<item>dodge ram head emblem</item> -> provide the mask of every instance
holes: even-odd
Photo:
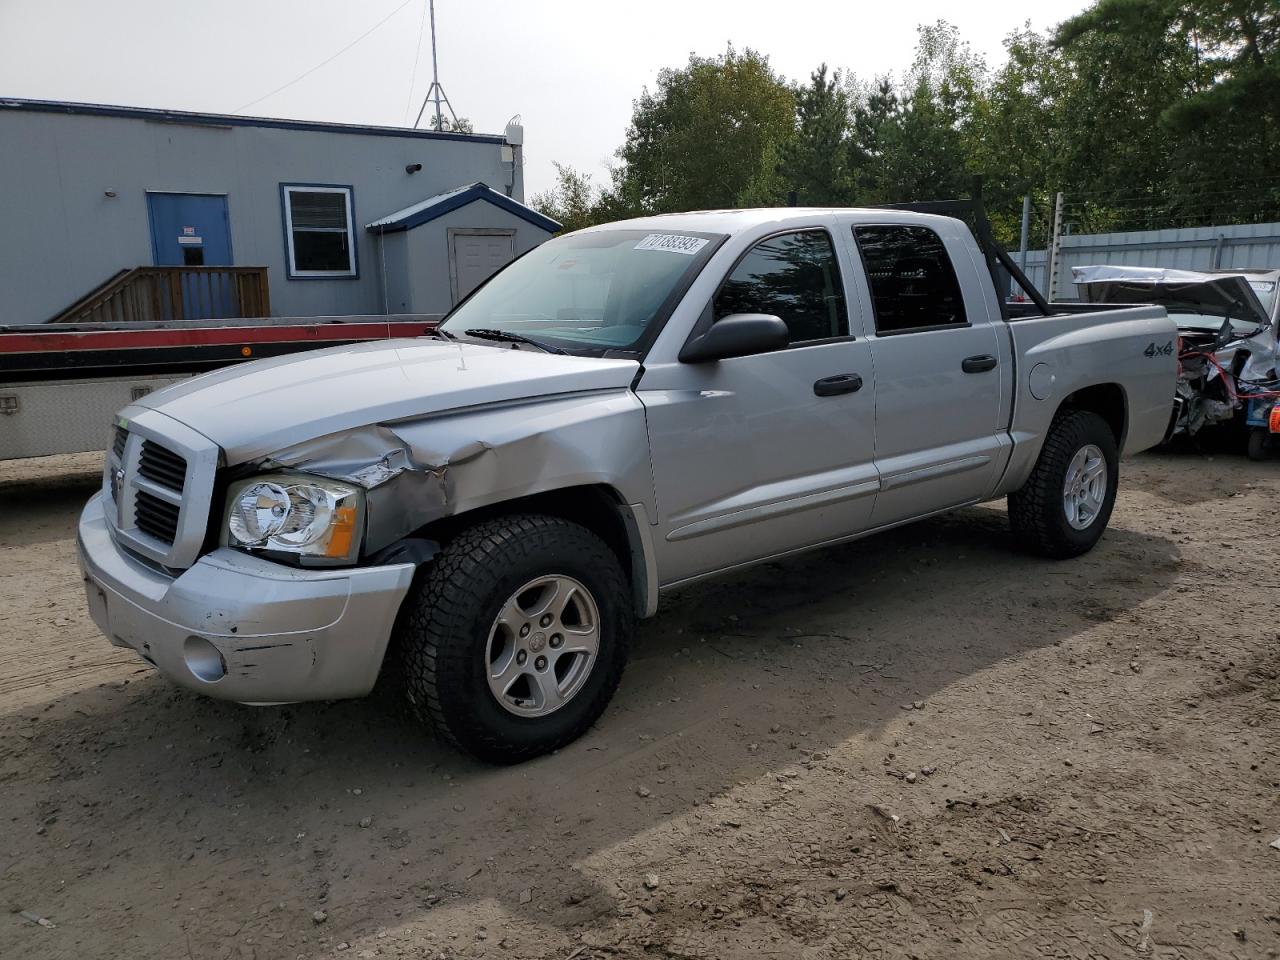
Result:
[[[117,510],[117,519],[119,520],[122,516],[122,507],[120,499],[125,473],[122,468],[118,468],[111,472],[110,480],[111,496]]]

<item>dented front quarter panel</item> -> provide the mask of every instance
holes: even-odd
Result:
[[[580,392],[536,399],[501,403],[366,426],[309,440],[253,462],[251,466],[265,470],[286,468],[356,483],[367,491],[366,553],[375,552],[435,521],[483,507],[553,490],[586,485],[603,485],[613,489],[624,503],[643,505],[648,516],[656,515],[642,404],[628,388]]]

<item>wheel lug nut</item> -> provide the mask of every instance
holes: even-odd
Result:
[[[528,654],[522,650],[518,652],[517,651],[516,660],[518,664],[523,665],[527,660]]]
[[[547,661],[545,657],[539,656],[535,661],[535,665],[536,669],[541,670],[545,669],[547,665]]]
[[[553,621],[553,617],[549,614],[544,614],[540,620],[540,624],[542,627],[546,627],[550,625]]]
[[[549,643],[552,648],[559,648],[563,643],[563,637],[559,634],[553,634],[550,638]]]
[[[525,624],[521,626],[519,633],[520,637],[525,637],[529,634],[531,629],[529,624]]]

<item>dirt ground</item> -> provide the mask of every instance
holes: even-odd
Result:
[[[1011,551],[1002,506],[985,507],[683,591],[644,626],[618,698],[593,732],[562,752],[516,768],[487,768],[443,748],[373,701],[253,709],[179,692],[100,637],[86,615],[74,558],[74,516],[97,482],[95,456],[0,464],[0,906],[0,956],[18,958],[569,958],[1104,957],[1280,957],[1280,785],[1280,467],[1236,457],[1158,454],[1127,462],[1112,529],[1090,556],[1055,564]]]

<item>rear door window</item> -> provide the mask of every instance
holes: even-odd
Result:
[[[714,314],[716,321],[732,314],[759,313],[778,316],[788,325],[792,345],[848,336],[848,320],[839,270],[830,236],[825,230],[815,229],[782,234],[759,242],[739,261],[721,287],[714,300]]]
[[[930,228],[906,225],[858,225],[853,230],[866,272],[874,306],[876,333],[882,335],[932,329],[966,326],[967,322],[961,289],[954,269],[941,238]]]

